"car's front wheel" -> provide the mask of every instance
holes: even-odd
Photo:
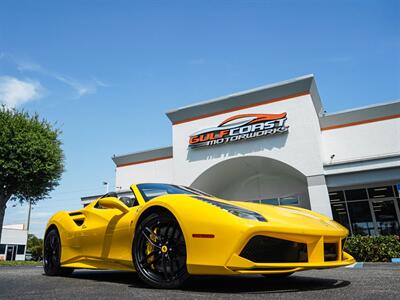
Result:
[[[60,263],[61,253],[61,240],[56,228],[50,230],[47,234],[45,238],[44,245],[44,249],[43,253],[44,253],[43,261],[44,271],[46,275],[53,276],[63,276],[70,275],[74,270],[73,268],[69,268],[61,267]]]
[[[155,288],[176,288],[182,285],[189,276],[186,266],[186,246],[183,233],[177,221],[172,214],[166,213],[153,213],[142,220],[137,227],[135,234],[132,251],[134,266],[140,278],[146,283]]]

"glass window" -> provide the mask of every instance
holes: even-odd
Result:
[[[132,191],[128,191],[130,192],[118,193],[118,197],[120,198],[121,197],[128,197],[133,199],[134,201],[136,198],[133,192]]]
[[[131,207],[138,205],[137,199],[132,191],[128,191],[130,192],[119,193],[118,195],[118,199],[126,205],[126,206]]]
[[[368,199],[367,193],[366,189],[354,189],[350,190],[346,190],[345,192],[346,198],[347,201],[358,200],[364,200]]]
[[[374,235],[375,231],[374,230],[374,225],[368,201],[361,201],[359,202],[349,202],[348,207],[350,218],[352,224],[352,228],[353,234],[368,235]]]
[[[279,205],[279,202],[277,198],[273,198],[275,199],[263,199],[262,198],[261,203],[264,204]]]
[[[18,245],[17,250],[17,254],[19,255],[23,255],[25,251],[25,245]]]
[[[369,198],[379,198],[392,197],[394,196],[393,191],[393,187],[391,186],[382,186],[384,187],[379,187],[369,188],[368,190]]]
[[[346,203],[342,202],[331,202],[332,211],[333,215],[333,219],[350,230],[350,227],[348,215],[346,207]]]
[[[351,189],[343,191],[330,191],[329,194],[333,216],[334,220],[351,229],[353,234],[370,235],[379,235],[400,234],[400,227],[399,216],[397,215],[396,204],[400,207],[399,189],[400,185],[390,185],[388,186],[383,186],[355,189]],[[377,221],[375,224],[373,220]]]
[[[284,197],[286,198],[282,198],[278,199],[280,200],[280,205],[297,205],[299,203],[298,198],[294,197]]]
[[[185,194],[201,196],[210,196],[210,195],[192,188],[187,187],[168,184],[139,184],[137,186],[146,201],[148,201],[156,197],[168,194]]]
[[[5,254],[6,246],[5,244],[0,244],[0,254]]]
[[[400,230],[396,212],[393,199],[388,201],[373,201],[372,204],[375,215],[377,226],[378,234],[383,235],[395,235],[400,233]]]
[[[344,192],[342,191],[335,191],[333,192],[329,192],[329,195],[331,203],[334,202],[338,202],[343,201],[345,200],[344,196]]]

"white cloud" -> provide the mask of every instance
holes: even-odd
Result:
[[[30,101],[41,97],[43,90],[44,90],[40,82],[28,79],[26,80],[20,80],[14,77],[6,76],[0,76],[0,103],[4,104],[7,107],[13,108]]]
[[[94,77],[89,78],[85,80],[79,80],[73,77],[50,70],[43,66],[39,64],[29,60],[22,60],[8,53],[0,52],[0,60],[5,59],[11,62],[16,65],[17,70],[22,73],[36,73],[51,78],[60,82],[64,84],[76,92],[76,99],[86,95],[96,93],[98,89],[104,87],[108,87],[109,85]],[[9,106],[17,106],[13,105],[7,104],[3,98],[0,98],[0,103],[2,102]],[[29,81],[30,84],[39,83],[36,81]],[[36,84],[35,87],[40,87],[42,86]],[[24,104],[24,101],[20,102]]]
[[[55,79],[65,84],[71,88],[76,91],[78,99],[79,98],[85,95],[92,94],[97,92],[98,87],[104,87],[109,86],[98,79],[94,78],[85,82],[78,81],[77,79],[54,72],[47,69],[36,63],[27,61],[17,61],[17,67],[20,72],[26,72],[24,71],[32,72],[36,72],[47,76]]]
[[[20,61],[22,62],[16,62],[17,66],[17,69],[22,72],[25,71],[43,72],[46,72],[40,65],[32,62]]]
[[[77,92],[77,94],[78,98],[85,95],[95,93],[97,90],[98,86],[106,86],[98,83],[99,82],[94,81],[86,83],[83,83],[69,77],[63,76],[57,74],[53,74],[53,77],[63,83],[69,86]]]

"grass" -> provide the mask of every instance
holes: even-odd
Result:
[[[32,261],[0,261],[0,267],[10,267],[17,266],[41,266],[42,264],[42,262]]]

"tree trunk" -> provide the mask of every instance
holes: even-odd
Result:
[[[6,204],[9,198],[8,198],[4,195],[0,193],[0,244],[1,242],[2,230],[3,226],[4,216],[5,214]]]

